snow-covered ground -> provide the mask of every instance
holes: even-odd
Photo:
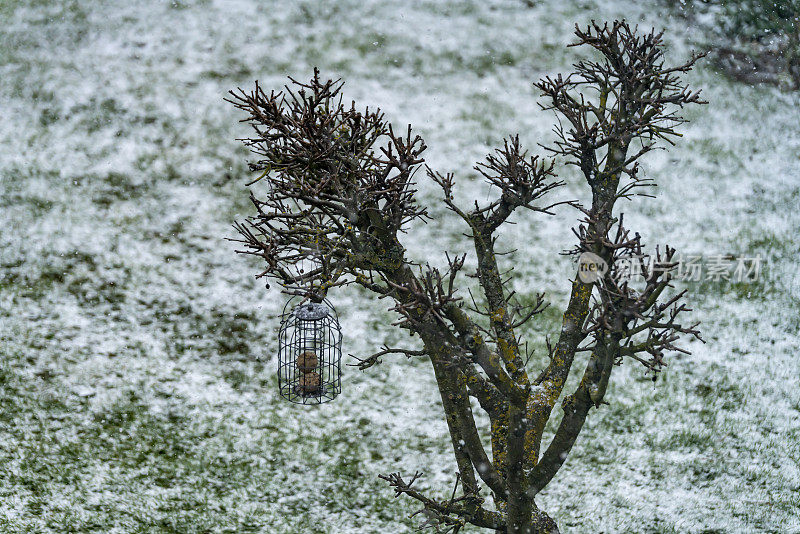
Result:
[[[566,49],[574,22],[620,17],[667,29],[668,57],[677,62],[705,37],[684,20],[671,18],[660,3],[599,0],[557,1],[261,2],[255,0],[178,2],[0,2],[0,519],[1,532],[206,532],[333,533],[412,532],[414,503],[394,498],[377,473],[425,471],[423,483],[444,496],[451,484],[454,468],[431,372],[423,361],[388,362],[365,373],[347,367],[342,396],[314,410],[278,401],[274,376],[277,320],[283,298],[253,278],[259,264],[233,253],[231,222],[248,214],[246,153],[234,139],[249,133],[223,98],[235,86],[281,87],[288,75],[306,79],[316,64],[325,75],[346,79],[346,96],[384,110],[397,125],[411,124],[427,139],[429,165],[458,173],[462,198],[487,195],[470,168],[508,134],[519,133],[529,148],[551,137],[552,116],[539,110],[531,82],[548,73],[565,72],[583,50]],[[674,357],[656,385],[628,363],[617,371],[604,408],[593,414],[568,462],[539,500],[567,532],[800,533],[800,359],[798,353],[800,153],[800,108],[797,94],[730,83],[705,64],[688,77],[711,103],[693,111],[676,148],[650,155],[645,171],[660,183],[657,199],[640,199],[625,207],[627,223],[653,244],[667,242],[688,253],[762,255],[767,261],[761,281],[751,285],[709,282],[691,285],[691,299],[708,344],[691,343],[692,357]],[[558,252],[570,246],[574,212],[548,219],[520,217],[504,239],[515,246],[519,293],[548,290],[555,309],[527,333],[538,343],[554,329],[572,267]],[[383,303],[353,289],[332,295],[345,328],[345,352],[363,355],[398,337]],[[411,254],[434,261],[446,251],[468,250],[457,222],[438,205],[436,188],[422,180],[419,193],[437,219],[406,237]],[[571,194],[586,194],[573,172],[564,170]]]

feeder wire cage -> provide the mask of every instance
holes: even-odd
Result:
[[[302,301],[296,305],[291,306],[296,299],[292,298],[284,306],[279,333],[279,359],[278,376],[279,392],[282,397],[291,402],[301,404],[320,404],[334,399],[341,391],[341,345],[342,335],[337,314],[327,298],[321,302]]]

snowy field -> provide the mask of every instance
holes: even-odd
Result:
[[[518,133],[529,148],[551,138],[552,115],[539,110],[531,83],[543,75],[566,71],[583,50],[566,49],[574,22],[620,17],[666,29],[671,62],[706,44],[705,34],[651,2],[543,1],[275,2],[241,1],[153,2],[0,1],[0,532],[134,532],[403,533],[415,530],[414,503],[395,498],[378,473],[425,471],[422,484],[445,496],[455,470],[432,374],[424,361],[387,361],[365,373],[346,367],[342,395],[334,402],[311,410],[278,401],[275,376],[276,327],[283,296],[254,279],[258,263],[233,253],[231,222],[248,215],[246,153],[235,138],[249,134],[223,96],[237,86],[281,87],[288,75],[308,79],[314,66],[346,80],[345,95],[363,105],[380,106],[397,126],[409,123],[428,141],[427,162],[436,169],[456,172],[464,199],[487,194],[470,167],[509,134]],[[567,533],[800,533],[800,349],[798,345],[800,284],[800,98],[774,89],[732,84],[704,62],[688,79],[711,103],[690,111],[677,147],[648,156],[645,172],[660,183],[656,199],[639,199],[624,207],[628,226],[640,231],[650,246],[667,242],[685,253],[764,257],[762,278],[753,285],[707,281],[688,286],[707,344],[691,343],[692,356],[674,357],[656,385],[630,364],[616,369],[605,407],[593,413],[566,465],[538,500]],[[554,306],[526,334],[538,344],[555,329],[573,267],[558,252],[571,246],[575,213],[564,209],[554,218],[520,217],[503,239],[520,250],[503,261],[516,266],[518,293],[546,290]],[[344,352],[363,356],[398,337],[384,304],[354,289],[331,294],[345,328]],[[467,251],[458,222],[440,207],[436,187],[422,179],[420,196],[437,220],[408,234],[406,246],[415,257],[443,261],[443,251]],[[587,194],[572,170],[562,170],[571,196]]]

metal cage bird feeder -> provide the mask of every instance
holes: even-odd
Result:
[[[285,399],[298,404],[320,404],[334,399],[341,391],[341,346],[342,334],[337,315],[334,309],[326,299],[323,303],[303,302],[289,309],[292,299],[284,307],[279,333],[279,362],[278,375],[279,393]]]

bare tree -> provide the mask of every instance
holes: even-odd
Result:
[[[595,283],[575,277],[555,344],[549,346],[549,363],[536,374],[530,374],[523,342],[517,331],[546,307],[543,293],[529,307],[520,304],[498,264],[496,237],[516,209],[548,214],[558,203],[547,202],[548,193],[564,184],[555,177],[553,160],[527,154],[513,136],[475,168],[500,194],[490,202],[462,208],[454,200],[455,177],[426,167],[426,174],[442,188],[444,203],[463,220],[477,257],[476,288],[480,293],[468,303],[462,298],[464,257],[447,257],[448,267],[440,270],[408,259],[401,237],[410,222],[428,217],[416,200],[413,178],[423,163],[424,141],[409,128],[399,135],[378,111],[343,104],[340,82],[322,80],[317,70],[309,83],[295,81],[282,92],[266,92],[256,83],[255,90],[231,92],[230,102],[245,113],[256,135],[243,141],[260,158],[249,166],[270,184],[263,198],[250,195],[258,214],[237,225],[243,252],[262,257],[267,267],[260,275],[277,280],[287,292],[318,300],[338,286],[356,284],[390,301],[400,320],[395,324],[421,339],[421,350],[385,346],[375,354],[357,360],[363,370],[394,354],[428,358],[436,378],[459,472],[450,498],[438,499],[421,493],[413,485],[418,476],[382,475],[398,495],[404,494],[422,503],[426,526],[457,533],[466,523],[505,533],[558,532],[555,522],[535,505],[535,497],[556,475],[575,442],[592,407],[601,407],[613,368],[627,358],[642,364],[654,376],[663,366],[666,351],[687,352],[675,345],[681,333],[700,338],[696,325],[678,321],[687,308],[682,302],[683,292],[665,297],[675,265],[674,248],[657,249],[655,264],[641,263],[644,280],[635,284],[621,276],[625,259],[642,255],[640,234],[630,232],[613,212],[617,199],[630,197],[651,183],[639,175],[639,159],[662,141],[672,143],[684,104],[703,103],[678,77],[691,69],[699,55],[676,67],[664,66],[661,32],[638,33],[624,21],[575,29],[576,43],[596,50],[597,59],[577,62],[573,75],[542,79],[536,85],[546,99],[543,108],[558,114],[557,141],[546,150],[580,169],[593,194],[590,207],[567,201],[581,213],[573,254],[592,252],[609,268]],[[563,414],[552,439],[543,445],[543,431],[572,371],[580,376],[577,388],[562,397]],[[490,419],[491,456],[481,439],[469,398],[474,397]],[[586,367],[573,369],[576,353],[589,353]],[[490,490],[494,505],[489,507],[480,487]]]

